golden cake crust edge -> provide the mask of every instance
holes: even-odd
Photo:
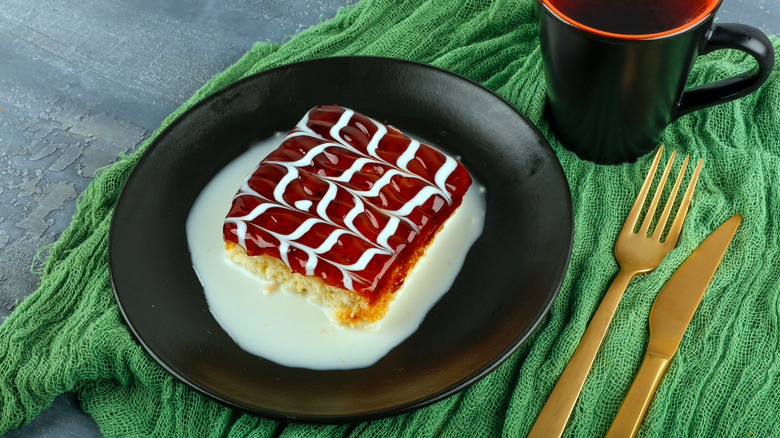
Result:
[[[355,292],[329,285],[319,277],[313,276],[307,276],[293,272],[281,259],[268,255],[248,256],[242,246],[229,242],[225,242],[226,258],[232,262],[247,270],[256,276],[304,297],[314,304],[326,310],[339,325],[360,328],[369,327],[374,323],[384,318],[393,299],[396,291],[385,293],[373,303],[366,297]]]

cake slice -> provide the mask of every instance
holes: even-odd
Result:
[[[444,224],[459,206],[472,180],[461,163],[433,147],[408,137],[395,128],[343,107],[325,105],[312,108],[276,148],[246,177],[234,198],[222,228],[228,259],[269,281],[306,296],[312,302],[324,308],[338,324],[349,326],[363,326],[382,319],[404,280]]]

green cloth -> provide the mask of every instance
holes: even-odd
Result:
[[[516,105],[546,135],[566,172],[573,198],[575,233],[571,264],[558,298],[530,340],[503,365],[469,389],[419,411],[363,424],[330,426],[286,425],[232,411],[190,390],[158,366],[134,340],[121,317],[113,297],[106,260],[108,224],[121,184],[145,147],[100,172],[81,197],[72,224],[49,249],[39,289],[22,302],[0,327],[0,433],[29,422],[63,392],[73,391],[106,436],[227,436],[231,437],[300,436],[523,436],[528,432],[618,268],[613,253],[614,242],[652,157],[647,155],[635,163],[607,167],[582,161],[558,145],[543,114],[545,94],[532,0],[364,0],[340,11],[335,18],[306,30],[281,45],[259,44],[224,72],[215,77],[163,122],[163,127],[198,100],[244,76],[288,62],[323,56],[353,54],[394,56],[435,64],[483,83]],[[596,436],[605,434],[642,359],[648,337],[647,318],[656,293],[693,248],[730,215],[741,212],[745,218],[654,397],[639,437],[780,437],[780,66],[760,90],[743,99],[684,116],[665,131],[666,158],[672,149],[704,159],[704,167],[680,241],[657,270],[634,279],[628,287],[571,419],[566,436]],[[749,69],[754,61],[739,51],[718,51],[698,59],[690,82],[704,83]],[[777,51],[780,40],[772,38]]]

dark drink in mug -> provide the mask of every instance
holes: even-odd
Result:
[[[660,33],[686,25],[713,6],[713,2],[702,1],[668,0],[595,0],[588,1],[578,0],[555,0],[550,2],[561,14],[584,26],[606,32],[631,35],[644,35]]]
[[[752,26],[713,23],[720,0],[538,0],[536,5],[551,124],[556,135],[563,145],[582,158],[600,163],[617,163],[631,161],[655,148],[666,126],[684,114],[709,106],[739,98],[756,90],[770,74],[774,61],[774,51],[767,37]],[[756,67],[738,76],[686,90],[685,85],[696,56],[728,47],[746,52],[758,61]]]

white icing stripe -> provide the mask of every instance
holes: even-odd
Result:
[[[370,261],[375,255],[380,254],[386,254],[386,252],[380,250],[375,248],[370,248],[364,252],[359,259],[359,260],[351,265],[346,265],[340,264],[330,261],[328,262],[336,266],[351,271],[360,271],[365,269]]]
[[[329,182],[329,189],[320,201],[317,206],[316,210],[318,215],[325,220],[330,221],[330,219],[327,213],[327,208],[330,203],[336,196],[338,188],[335,184]]]
[[[344,285],[344,289],[349,290],[354,290],[353,285],[352,277],[351,274],[344,269],[343,268],[339,268],[339,269],[342,274],[342,282]]]
[[[308,111],[295,127],[297,129],[303,131],[307,133],[314,134],[314,131],[308,126],[310,111]],[[291,133],[292,134],[295,132]]]
[[[375,158],[380,159],[376,151],[378,147],[380,140],[385,136],[387,132],[387,128],[382,124],[373,119],[368,119],[376,126],[377,130],[366,147],[367,153]]]
[[[322,254],[332,249],[332,248],[337,242],[339,237],[344,234],[349,234],[348,230],[341,229],[337,229],[326,238],[326,240],[321,243],[320,246],[312,250],[316,254]]]
[[[292,162],[267,161],[267,163],[279,164],[289,168],[292,167],[303,167],[308,166],[312,164],[315,157],[320,154],[326,149],[331,146],[341,146],[335,143],[323,143],[311,149],[302,157],[296,161]]]
[[[431,186],[427,186],[422,189],[410,200],[399,209],[391,211],[387,211],[387,213],[398,216],[406,216],[411,213],[413,209],[423,204],[431,197],[439,193],[439,190],[435,187]]]
[[[256,172],[259,167],[258,164],[252,172],[248,174],[246,178],[243,180],[238,192],[234,198],[234,199],[244,194],[249,194],[258,197],[263,198],[261,195],[251,188],[248,184],[252,175]]]
[[[314,254],[308,250],[304,250],[308,257],[305,267],[305,275],[310,276],[314,275],[314,270],[318,263],[318,257]]]
[[[353,191],[354,195],[369,197],[375,197],[379,195],[380,190],[389,184],[393,176],[400,175],[405,175],[402,171],[395,169],[390,169],[379,179],[373,184],[369,190],[363,191]]]
[[[282,205],[289,207],[289,204],[285,201],[283,196],[286,190],[289,183],[298,178],[299,173],[297,168],[286,166],[288,171],[285,175],[280,181],[277,185],[274,190],[274,197],[275,201]]]
[[[239,245],[246,248],[246,233],[247,227],[246,222],[242,221],[238,221],[236,224],[236,233]]]
[[[414,157],[416,153],[420,146],[420,142],[416,140],[412,139],[406,150],[404,152],[397,160],[396,165],[407,172],[409,172],[407,167],[409,163]]]
[[[289,262],[288,256],[289,246],[290,246],[288,242],[284,240],[280,240],[279,243],[279,248],[280,256],[282,260],[288,267],[291,266]]]
[[[318,223],[324,222],[316,218],[310,218],[305,221],[295,230],[291,233],[285,236],[286,239],[292,240],[296,240],[300,238],[308,232],[314,225]]]
[[[377,244],[391,251],[391,247],[389,246],[388,239],[394,234],[397,229],[400,222],[399,218],[395,216],[391,216],[388,222],[382,231],[377,237]]]
[[[321,145],[344,148],[358,154],[366,156],[365,154],[345,142],[340,138],[336,141],[327,140],[309,129],[309,132],[295,131],[291,132],[285,139],[293,138],[298,137],[308,137],[316,140],[322,142]]]
[[[435,175],[434,180],[440,191],[445,197],[448,203],[451,203],[451,196],[447,191],[445,185],[446,181],[452,173],[457,167],[457,161],[449,156],[445,155],[445,161]]]
[[[354,199],[355,205],[345,217],[344,222],[347,227],[357,235],[361,236],[366,241],[370,242],[356,227],[353,223],[354,219],[361,213],[365,212],[365,208],[363,202],[360,198],[355,196]]]
[[[330,132],[331,137],[340,143],[346,144],[346,143],[341,136],[340,131],[343,128],[348,125],[349,122],[354,114],[354,110],[346,109],[342,114],[337,123],[332,126]]]
[[[247,215],[239,217],[232,217],[226,218],[226,222],[231,222],[246,221],[248,222],[253,220],[266,211],[271,208],[276,206],[275,204],[267,203],[261,203],[250,212]]]
[[[382,163],[378,161],[370,158],[359,158],[353,162],[351,166],[338,177],[328,177],[327,179],[334,182],[349,182],[355,173],[361,170],[366,164],[373,163]]]

